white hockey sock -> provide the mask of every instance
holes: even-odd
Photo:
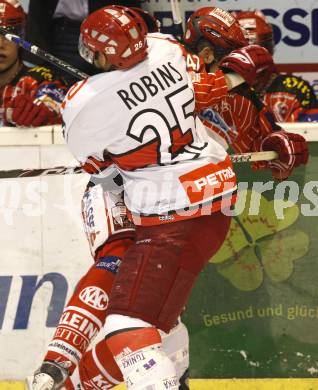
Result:
[[[180,379],[189,367],[189,336],[188,331],[185,325],[180,321],[168,334],[164,332],[160,331],[160,333],[162,340],[162,349],[174,364],[175,366],[178,378]]]

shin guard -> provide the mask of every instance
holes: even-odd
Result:
[[[105,342],[101,341],[91,350],[86,353],[81,360],[79,365],[75,370],[70,378],[69,377],[65,383],[66,390],[106,389],[111,389],[124,381],[120,370]]]
[[[65,384],[66,390],[73,390],[92,389],[99,385],[101,388],[110,389],[123,381],[122,374],[105,341],[100,341],[93,350],[86,352],[71,377]],[[189,338],[187,330],[184,324],[180,322],[167,334],[161,331],[162,345],[163,350],[173,363],[176,369],[177,375],[180,381],[180,389],[184,390],[189,388],[187,384],[182,382],[182,378],[184,377],[189,365],[189,359],[188,348]],[[141,321],[138,325],[142,325]]]
[[[76,288],[74,293],[65,308],[52,340],[49,344],[47,353],[44,359],[46,361],[54,361],[67,370],[71,374],[87,349],[104,324],[110,291],[122,257],[124,253],[132,241],[129,239],[122,239],[105,244],[99,253],[97,261],[80,281]]]

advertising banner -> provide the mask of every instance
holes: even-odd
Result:
[[[227,10],[249,10],[260,9],[267,17],[269,22],[273,24],[276,45],[275,60],[277,64],[293,64],[295,71],[303,72],[306,71],[318,71],[317,59],[318,39],[318,5],[316,1],[312,0],[292,0],[288,1],[284,0],[269,0],[262,2],[254,0],[179,0],[182,17],[186,20],[189,15],[195,10],[201,7],[210,6],[217,6]],[[167,32],[172,31],[171,7],[170,0],[141,0],[142,7],[154,14],[162,23],[163,32]],[[24,9],[28,10],[29,0],[21,0]]]
[[[317,61],[318,37],[318,4],[312,0],[305,0],[300,2],[296,0],[285,1],[281,0],[269,0],[262,2],[255,0],[182,0],[179,1],[182,17],[186,20],[189,15],[196,9],[206,6],[217,6],[227,10],[249,10],[260,9],[267,17],[269,22],[273,24],[276,47],[275,54],[275,62],[278,64],[293,64],[293,67],[289,67],[289,71],[318,71]],[[162,21],[163,32],[167,32],[171,31],[172,22],[171,17],[171,6],[169,0],[142,0],[143,7],[151,12]]]
[[[281,183],[273,182],[270,173],[252,171],[249,164],[237,164],[234,168],[238,171],[240,182],[240,194],[230,232],[222,248],[206,267],[196,285],[184,315],[190,334],[191,378],[316,378],[318,373],[318,239],[318,193],[317,188],[318,144],[311,144],[310,163],[304,168],[299,168],[289,180]],[[88,178],[85,174],[46,177],[0,180],[0,235],[1,257],[0,290],[0,380],[22,380],[33,373],[40,363],[67,300],[79,279],[86,271],[92,262],[80,219],[80,200]],[[45,147],[1,147],[0,162],[3,169],[73,164],[65,147]]]
[[[0,179],[0,246],[1,250],[0,283],[0,380],[11,379],[23,379],[32,374],[39,364],[60,317],[65,303],[82,275],[86,272],[92,261],[89,249],[82,226],[80,204],[82,195],[88,180],[88,175],[67,175],[12,179]],[[14,147],[6,146],[0,148],[0,169],[52,167],[58,165],[73,166],[74,162],[70,154],[65,146]]]
[[[212,259],[201,275],[184,314],[184,319],[189,328],[191,336],[190,352],[192,376],[202,378],[266,378],[299,377],[304,378],[317,377],[318,371],[318,285],[317,281],[318,269],[318,242],[317,237],[318,215],[318,144],[312,144],[310,162],[306,169],[298,169],[289,180],[281,183],[273,182],[269,173],[252,172],[249,166],[243,164],[236,167],[240,181],[241,190],[228,237],[220,250]]]

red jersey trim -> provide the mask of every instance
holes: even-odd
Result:
[[[191,207],[187,210],[171,211],[169,213],[161,215],[143,215],[133,213],[127,209],[128,217],[135,225],[149,226],[162,224],[167,223],[172,223],[180,221],[199,217],[209,215],[222,209],[227,208],[235,204],[237,197],[237,186],[235,186],[232,192],[217,197],[204,204],[195,207]]]

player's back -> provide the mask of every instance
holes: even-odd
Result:
[[[97,75],[82,82],[72,89],[68,95],[66,107],[63,113],[67,125],[66,129],[70,148],[78,156],[84,157],[102,152],[106,149],[120,167],[128,170],[159,163],[171,163],[171,157],[168,153],[168,149],[171,143],[171,132],[173,141],[178,136],[173,134],[184,130],[195,129],[194,106],[193,92],[189,80],[181,50],[175,45],[162,38],[160,34],[151,34],[149,40],[149,54],[147,60],[129,70],[121,71],[114,71]],[[87,127],[83,124],[82,119],[86,120],[90,130],[90,143],[84,144],[80,141],[87,136]],[[159,143],[161,147],[160,155],[155,154]],[[150,147],[155,150],[149,154]]]
[[[179,177],[210,162],[216,164],[226,159],[226,152],[215,142],[208,142],[206,134],[198,129],[202,124],[195,114],[195,107],[192,83],[186,69],[186,64],[182,50],[177,43],[173,43],[161,34],[150,34],[148,41],[148,59],[130,69],[123,71],[115,71],[94,76],[74,87],[68,94],[63,113],[67,141],[71,150],[80,161],[84,161],[91,155],[102,160],[107,156],[113,160],[122,173],[125,190],[125,200],[129,209],[133,212],[146,215],[161,214],[200,203],[200,197],[189,199]]]

